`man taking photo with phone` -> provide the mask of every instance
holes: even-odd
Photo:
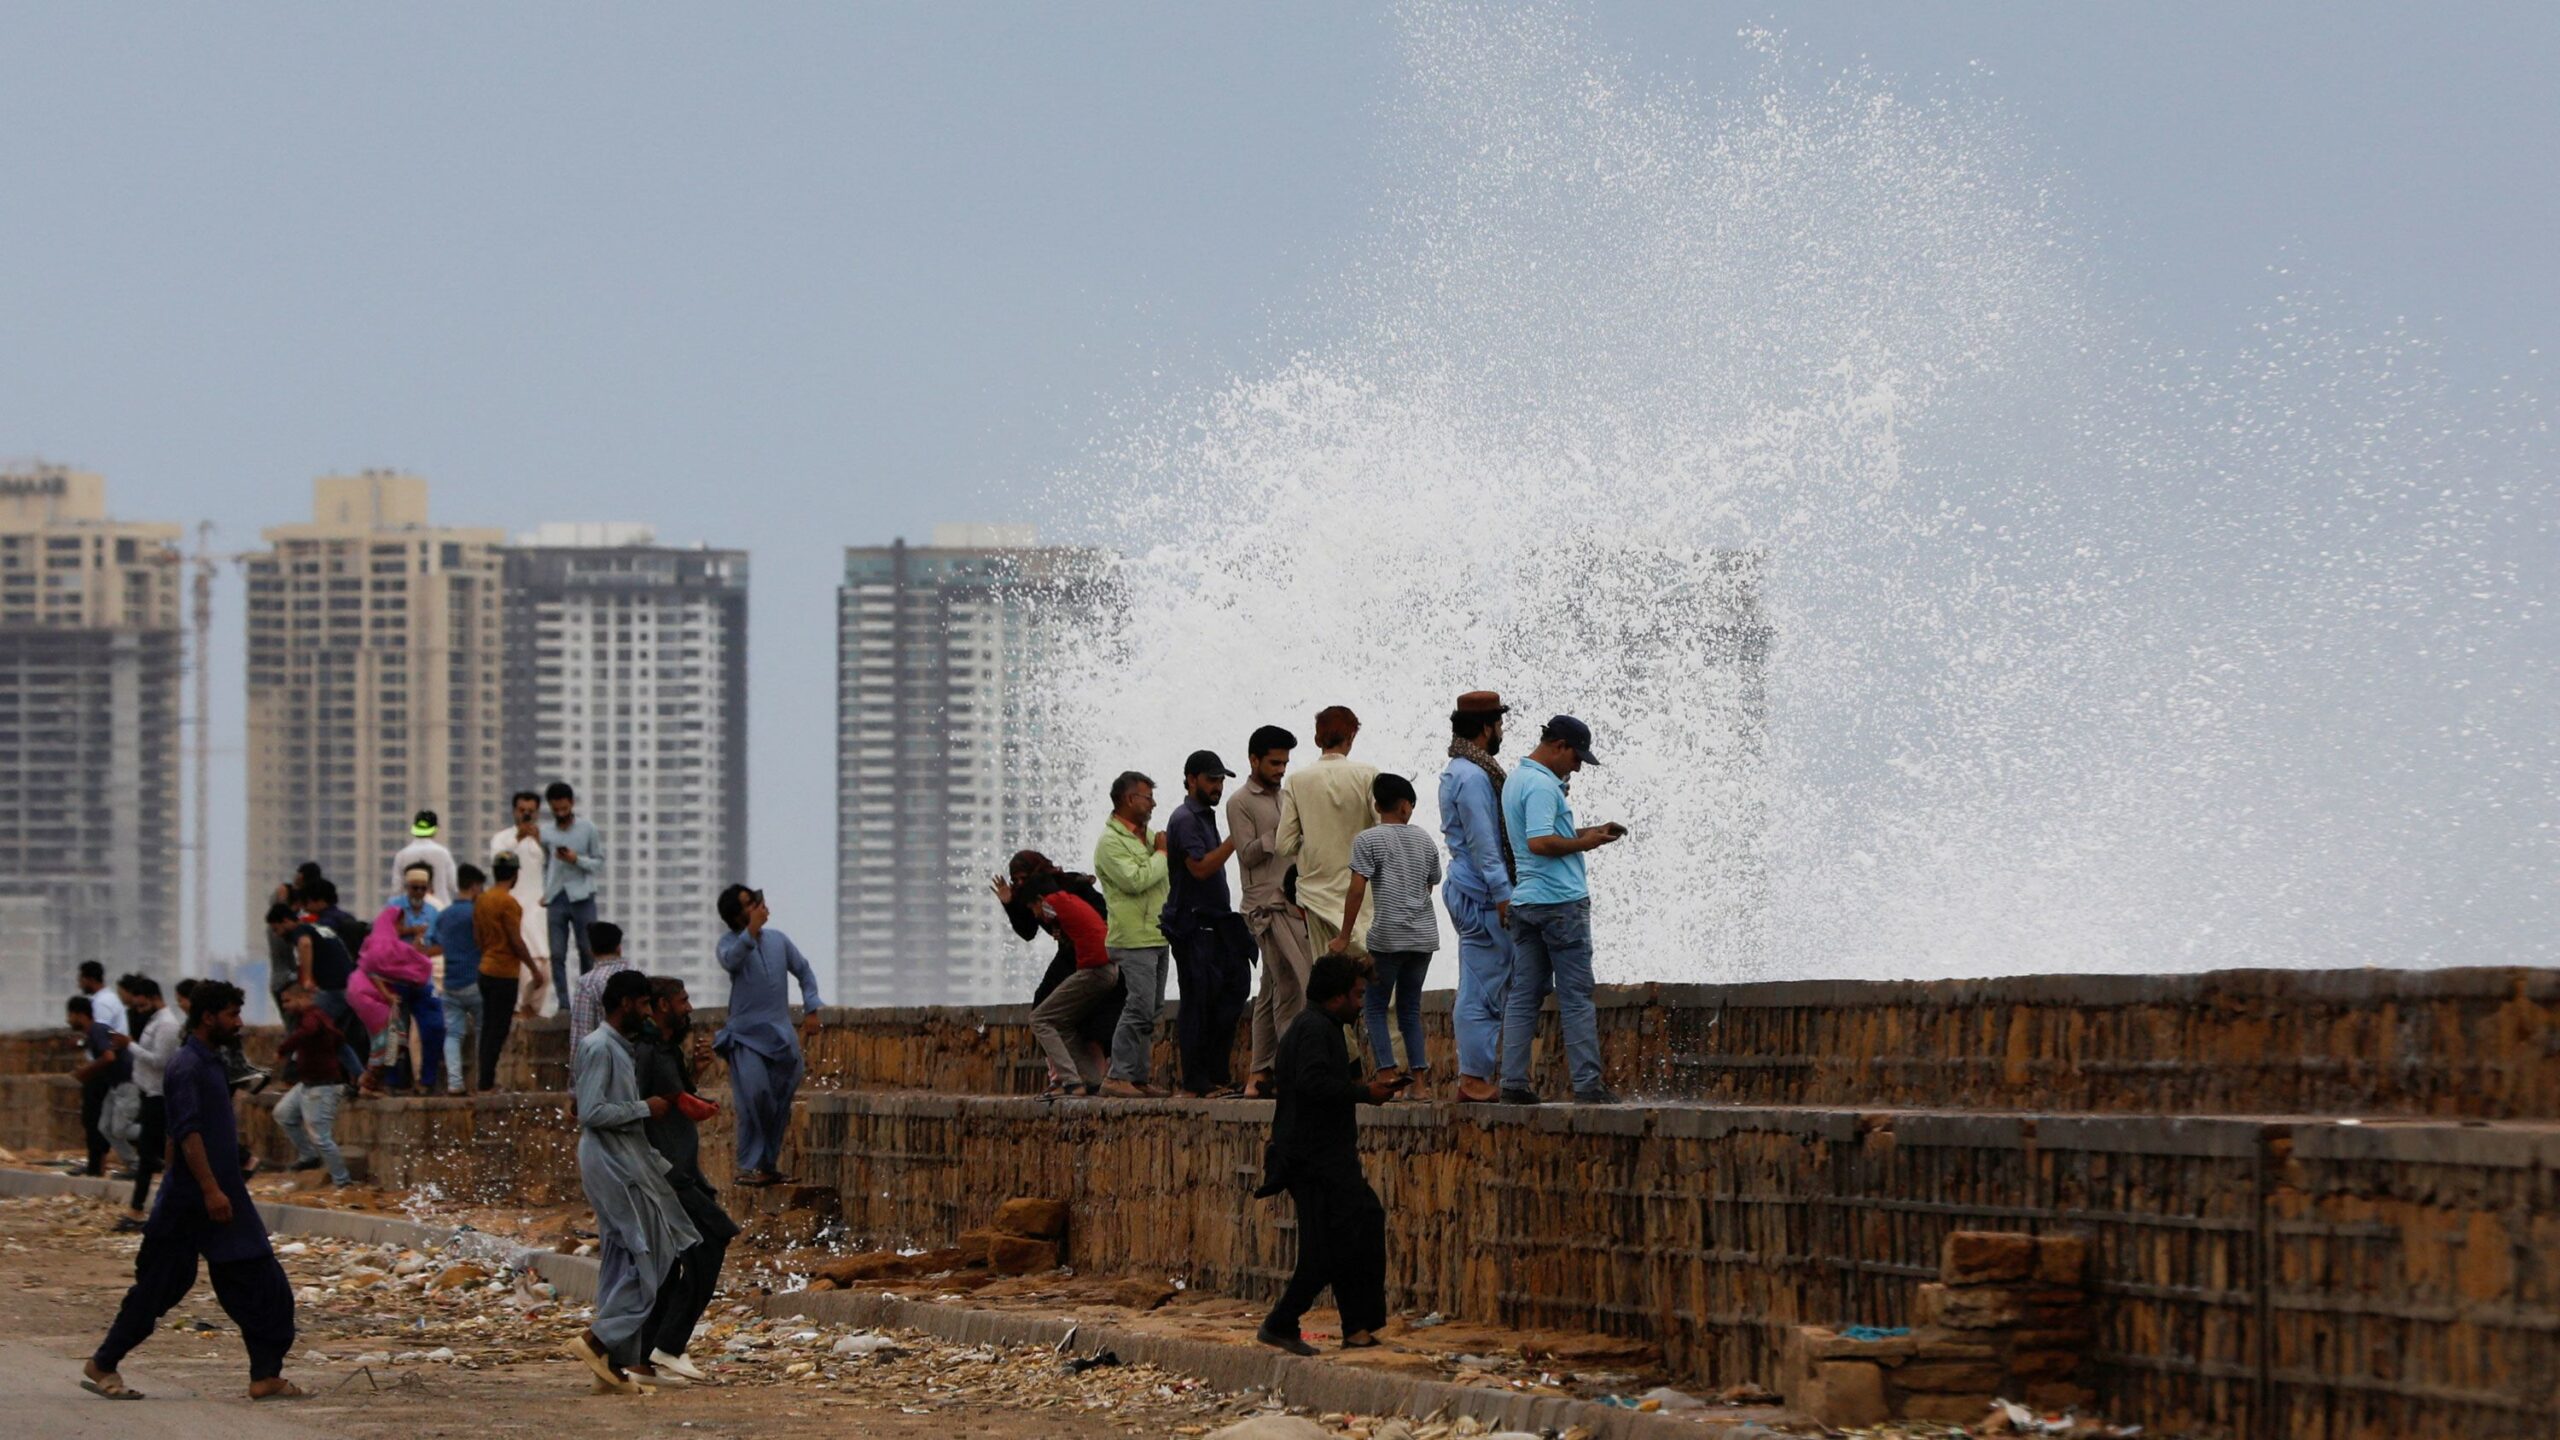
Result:
[[[1587,766],[1598,766],[1588,725],[1573,716],[1557,714],[1542,729],[1539,742],[1504,785],[1501,800],[1503,823],[1518,874],[1509,914],[1514,957],[1506,995],[1501,1058],[1501,1102],[1516,1104],[1544,1103],[1529,1081],[1530,1048],[1546,994],[1554,992],[1575,1101],[1589,1105],[1619,1102],[1603,1081],[1594,1001],[1590,907],[1583,855],[1625,836],[1624,825],[1577,826],[1566,794],[1566,779]]]

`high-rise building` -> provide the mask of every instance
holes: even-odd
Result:
[[[1039,546],[1030,527],[943,526],[931,546],[848,547],[839,599],[838,1004],[967,1003],[1018,997],[1021,948],[988,895],[988,881],[1014,849],[1064,837],[1073,821],[1042,810],[1073,790],[1051,776],[1074,765],[1056,732],[1055,656],[1069,631],[1088,624],[1098,608],[1104,568],[1093,550]]]
[[[748,558],[743,551],[660,547],[643,525],[543,525],[506,552],[507,727],[504,755],[508,789],[535,789],[565,779],[606,841],[598,917],[622,926],[629,963],[651,974],[683,976],[697,994],[716,996],[717,888],[747,870],[746,690]]]
[[[54,1021],[81,960],[98,959],[114,974],[136,968],[168,973],[178,956],[180,687],[181,671],[179,526],[109,520],[102,477],[54,466],[0,469],[0,937],[0,1024]]]
[[[251,952],[264,952],[263,915],[271,888],[302,860],[316,860],[339,883],[345,908],[367,914],[391,892],[389,865],[420,808],[439,812],[448,845],[459,846],[502,825],[510,787],[500,768],[504,707],[500,675],[503,531],[430,525],[426,481],[386,470],[316,479],[312,520],[264,530],[270,550],[247,558],[248,823]]]

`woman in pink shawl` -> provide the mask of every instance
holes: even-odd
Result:
[[[437,911],[428,898],[433,873],[421,863],[403,873],[404,893],[385,907],[375,919],[358,959],[358,973],[348,986],[348,1002],[375,1037],[365,1088],[379,1090],[384,1072],[391,1066],[395,1044],[408,1026],[389,1023],[394,1002],[405,1008],[418,1033],[418,1084],[430,1094],[442,1091],[445,1029],[442,1005],[433,987],[433,962],[419,945]]]

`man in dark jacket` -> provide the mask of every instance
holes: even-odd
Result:
[[[995,879],[992,887],[1019,938],[1030,942],[1043,929],[1036,909],[1038,901],[1052,893],[1069,893],[1108,920],[1107,906],[1091,874],[1062,871],[1042,853],[1025,849],[1011,857],[1008,876]],[[1075,1035],[1080,1050],[1099,1055],[1105,1065],[1125,998],[1125,984],[1119,985],[1087,1012]],[[1034,1006],[1085,965],[1062,938],[1032,996]],[[1076,1074],[1051,1075],[1052,1082],[1073,1083]]]
[[[1386,1317],[1384,1207],[1361,1173],[1357,1148],[1357,1106],[1388,1102],[1410,1081],[1366,1081],[1348,1049],[1343,1029],[1361,1013],[1365,982],[1354,959],[1345,953],[1320,955],[1309,974],[1305,1008],[1277,1044],[1274,1075],[1278,1096],[1259,1197],[1287,1190],[1297,1213],[1298,1257],[1292,1279],[1256,1334],[1261,1342],[1302,1356],[1316,1353],[1302,1338],[1299,1321],[1325,1287],[1333,1289],[1345,1348],[1373,1347]]]
[[[684,1356],[694,1328],[714,1296],[728,1244],[741,1230],[719,1205],[715,1192],[699,1169],[698,1122],[716,1107],[696,1094],[698,1068],[710,1055],[709,1037],[693,1030],[691,999],[681,978],[662,976],[651,979],[652,1023],[638,1054],[642,1096],[668,1099],[667,1113],[643,1122],[651,1146],[670,1164],[667,1180],[702,1238],[680,1253],[659,1293],[644,1333],[659,1383],[698,1383],[708,1378]]]

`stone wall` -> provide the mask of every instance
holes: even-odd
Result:
[[[1794,1109],[1509,1110],[1398,1104],[1379,1111],[1363,1132],[1370,1173],[1389,1209],[1392,1300],[1399,1306],[1529,1327],[1626,1335],[1659,1345],[1673,1371],[1704,1385],[1775,1379],[1790,1326],[1909,1323],[1950,1231],[1993,1228],[2087,1238],[2098,1331],[2086,1377],[2106,1412],[2168,1433],[2390,1440],[2419,1435],[2550,1435],[2560,1424],[2560,1262],[2552,1261],[2560,1132],[2545,1126],[2349,1125]],[[803,1121],[799,1174],[838,1187],[852,1234],[874,1244],[948,1245],[1015,1193],[1065,1197],[1076,1217],[1067,1257],[1079,1269],[1161,1275],[1259,1299],[1277,1291],[1294,1253],[1287,1204],[1251,1200],[1268,1121],[1264,1107],[1234,1102],[1067,1103],[834,1093],[813,1098]]]
[[[1623,1093],[1742,1104],[1882,1106],[2152,1114],[2454,1116],[2489,1119],[2560,1118],[2560,971],[2478,969],[2434,971],[2236,971],[2174,976],[2050,976],[1931,982],[1804,981],[1735,986],[1602,986],[1597,1004],[1608,1080]],[[1023,1006],[825,1011],[826,1025],[809,1052],[812,1081],[848,1089],[911,1089],[960,1094],[1036,1094],[1045,1079]],[[520,1047],[533,1068],[510,1072],[545,1089],[565,1073],[565,1037],[556,1021],[537,1026]],[[1454,1058],[1446,991],[1425,997],[1430,1052],[1443,1066]],[[1551,1007],[1542,1034],[1535,1079],[1550,1096],[1566,1093]],[[1172,1006],[1158,1029],[1157,1076],[1173,1075]],[[1240,1033],[1235,1072],[1242,1076],[1246,1046]]]

